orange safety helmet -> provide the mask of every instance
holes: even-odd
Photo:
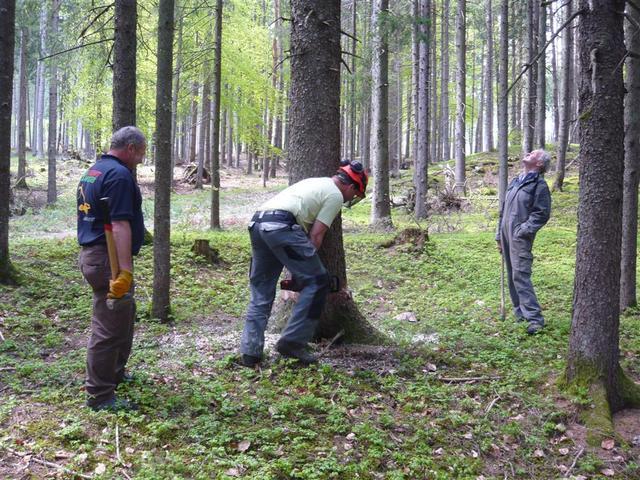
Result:
[[[358,161],[342,160],[337,173],[342,173],[348,177],[357,188],[359,194],[363,199],[366,194],[366,189],[368,181],[368,176],[362,164]]]

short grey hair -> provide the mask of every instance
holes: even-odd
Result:
[[[133,145],[137,147],[144,146],[146,145],[146,138],[140,129],[134,126],[124,126],[112,134],[110,148],[115,150],[125,148],[129,145]]]
[[[543,166],[540,172],[541,173],[543,174],[547,172],[549,168],[551,161],[551,155],[543,149],[539,149],[540,153],[540,158],[543,162]]]

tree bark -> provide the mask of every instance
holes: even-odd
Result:
[[[545,149],[546,130],[545,132],[546,112],[546,66],[545,53],[537,61],[537,86],[536,97],[537,101],[536,106],[535,141],[535,147],[541,149]],[[538,9],[539,13],[538,18],[538,52],[544,48],[546,43],[546,7],[541,5]]]
[[[449,88],[450,70],[449,61],[450,57],[449,52],[449,43],[450,45],[449,30],[450,0],[443,0],[441,44],[442,71],[441,82],[441,127],[442,159],[447,162],[451,157],[451,143],[449,133],[450,129],[449,96]]]
[[[47,204],[52,205],[56,202],[57,198],[56,169],[57,145],[57,112],[58,98],[57,63],[54,59],[50,59],[49,105],[48,151],[48,171],[47,194]],[[58,11],[62,0],[52,0],[52,13],[50,29],[52,43],[57,38],[58,26]]]
[[[637,305],[636,290],[636,274],[638,211],[638,195],[640,159],[640,61],[636,56],[628,55],[626,61],[626,77],[627,81],[624,113],[625,133],[625,149],[623,195],[622,246],[620,308],[624,309]],[[626,47],[628,51],[635,52],[640,51],[640,37],[635,26],[626,22]],[[628,6],[627,13],[638,25],[640,21],[640,12]]]
[[[552,141],[557,144],[559,132],[559,81],[557,69],[558,69],[557,62],[557,54],[556,41],[554,40],[551,46],[552,54],[551,66],[552,78],[552,88],[553,126]],[[552,5],[550,5],[548,15],[550,22],[550,30],[553,34],[555,30],[555,25]]]
[[[491,0],[487,0],[486,17],[487,39],[486,71],[485,74],[485,97],[484,128],[483,126],[484,134],[483,149],[486,151],[494,151],[493,124],[493,92],[494,78],[493,74],[494,68],[493,23],[493,6]]]
[[[414,185],[416,196],[414,214],[416,218],[423,219],[427,217],[427,199],[429,152],[429,77],[430,44],[428,20],[429,20],[430,0],[419,0],[418,20],[419,24],[418,45],[418,51],[419,65],[417,85],[416,134],[416,160],[414,176]]]
[[[499,168],[499,201],[501,210],[506,194],[508,179],[508,95],[507,91],[508,67],[508,34],[509,0],[502,0],[500,12],[500,48],[498,86],[498,146]]]
[[[619,365],[620,262],[621,258],[623,169],[624,165],[623,78],[620,62],[625,56],[622,14],[625,0],[580,0],[581,19],[579,23],[581,76],[580,89],[580,139],[581,149],[577,249],[572,320],[566,374],[566,378],[570,385],[577,385],[588,390],[594,405],[584,410],[584,422],[590,427],[588,440],[595,442],[614,433],[610,415],[626,406],[636,406],[640,398],[638,387],[626,378]]]
[[[125,126],[136,125],[136,61],[137,41],[136,34],[137,12],[137,0],[116,0],[114,17],[115,27],[113,53],[113,107],[112,126],[113,132]]]
[[[391,226],[391,218],[389,194],[389,168],[388,87],[389,83],[388,66],[388,35],[385,17],[388,13],[388,0],[375,0],[372,15],[373,36],[372,41],[372,127],[371,148],[373,179],[372,206],[370,224],[375,228],[387,228]]]
[[[340,94],[340,0],[291,0],[291,86],[289,159],[292,166],[289,170],[290,184],[308,177],[332,176],[339,165],[340,147],[340,112],[339,108]],[[347,290],[345,257],[342,236],[341,217],[338,216],[327,233],[319,253],[324,265],[330,273],[339,277],[342,288],[341,292],[329,296],[316,336],[332,338],[342,329],[345,333],[342,338],[349,342],[381,339],[360,313]]]
[[[556,176],[553,188],[562,191],[565,173],[566,155],[569,138],[569,131],[570,121],[573,111],[573,105],[570,85],[574,82],[573,73],[573,30],[572,25],[568,25],[563,33],[563,53],[562,76],[562,83],[560,95],[562,108],[560,110],[559,126],[557,146],[557,161]],[[572,14],[572,2],[568,2],[565,8],[566,14],[568,19]]]
[[[21,188],[27,188],[26,175],[26,128],[27,106],[27,94],[28,78],[26,68],[26,53],[28,38],[28,31],[27,27],[23,26],[20,31],[19,68],[18,99],[17,132],[18,176],[18,178],[15,186]]]
[[[181,86],[180,82],[182,66],[183,32],[183,19],[184,11],[179,8],[178,1],[175,5],[178,23],[177,34],[178,34],[175,70],[173,77],[174,84],[173,89],[171,113],[172,114],[171,123],[171,142],[172,146],[171,179],[173,182],[173,170],[180,157],[180,152],[178,138],[178,100]],[[184,165],[184,157],[182,157],[180,163]]]
[[[198,82],[192,81],[192,91],[191,114],[190,125],[189,148],[189,163],[196,163],[196,144],[197,136],[198,114],[198,105],[197,98],[199,90]]]
[[[174,12],[174,0],[160,0],[158,8],[158,39],[156,97],[156,143],[154,222],[154,267],[152,309],[152,316],[163,322],[169,321],[171,308],[170,299],[170,200],[172,176],[172,103]]]
[[[11,116],[13,91],[15,16],[15,0],[5,0],[0,3],[0,283],[13,283],[13,269],[9,256],[9,217],[10,195]]]
[[[533,150],[535,121],[536,94],[535,73],[537,70],[533,60],[536,54],[535,39],[538,26],[535,14],[535,6],[536,0],[528,0],[527,9],[527,41],[526,45],[528,70],[525,76],[526,82],[526,102],[523,108],[523,146],[523,152],[527,153]]]
[[[213,120],[211,146],[212,150],[210,171],[211,175],[211,210],[210,229],[221,229],[220,216],[220,199],[219,195],[220,185],[220,153],[219,149],[220,129],[221,91],[221,71],[222,33],[223,5],[222,0],[216,0],[214,35],[215,40],[214,57],[213,84]]]
[[[206,57],[203,63],[203,70],[201,111],[200,122],[200,131],[198,139],[198,151],[197,156],[198,162],[195,189],[203,189],[203,174],[206,156],[205,147],[205,143],[207,136],[207,124],[209,123],[210,107],[210,87],[211,83],[210,76],[211,76],[209,59]],[[204,48],[208,48],[208,42],[204,41]]]
[[[456,79],[457,87],[456,91],[457,97],[455,148],[455,179],[456,191],[460,193],[464,192],[466,183],[465,166],[466,161],[465,156],[465,132],[466,124],[465,120],[466,110],[466,0],[458,0],[456,20],[456,44],[457,66]]]

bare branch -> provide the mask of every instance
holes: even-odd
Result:
[[[73,47],[59,52],[54,53],[50,55],[39,58],[38,61],[42,61],[56,56],[86,47],[115,40],[111,37],[97,41],[84,44]]]
[[[535,63],[545,52],[547,48],[559,34],[563,30],[578,16],[585,12],[583,10],[579,10],[572,15],[551,37],[537,55],[533,58],[529,64],[526,64],[516,79],[512,83],[506,91],[503,97],[507,97],[512,89],[522,77]]]
[[[341,62],[345,67],[349,73],[349,74],[353,74],[352,73],[349,67],[345,61],[341,57]]]
[[[91,22],[83,29],[78,38],[78,40],[82,39],[85,35],[85,34],[98,19],[104,14],[108,11],[110,10],[113,5],[113,4],[107,6],[91,20]]]
[[[345,30],[340,30],[341,34],[342,34],[358,42],[360,42],[360,40],[356,37],[354,35],[348,34],[350,33],[343,31]]]

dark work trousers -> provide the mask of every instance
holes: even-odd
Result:
[[[501,236],[502,249],[506,266],[509,291],[513,306],[514,315],[519,319],[544,325],[544,320],[541,309],[537,299],[531,279],[533,258],[532,249],[533,239],[519,237],[517,228],[514,234],[503,228]]]
[[[303,347],[312,339],[328,293],[329,285],[327,272],[309,239],[300,226],[296,224],[281,223],[276,216],[265,222],[251,222],[249,228],[252,247],[252,260],[250,276],[250,290],[251,296],[240,346],[241,353],[261,358],[264,346],[264,334],[275,297],[277,281],[284,266],[303,287],[289,320],[281,335],[281,339]]]
[[[114,310],[107,309],[106,301],[111,274],[106,245],[95,245],[81,248],[79,263],[82,274],[93,290],[93,312],[91,326],[91,334],[87,348],[87,367],[86,389],[88,396],[87,404],[93,406],[113,398],[116,386],[122,380],[125,370],[125,366],[131,352],[133,337],[135,313],[135,301]]]

